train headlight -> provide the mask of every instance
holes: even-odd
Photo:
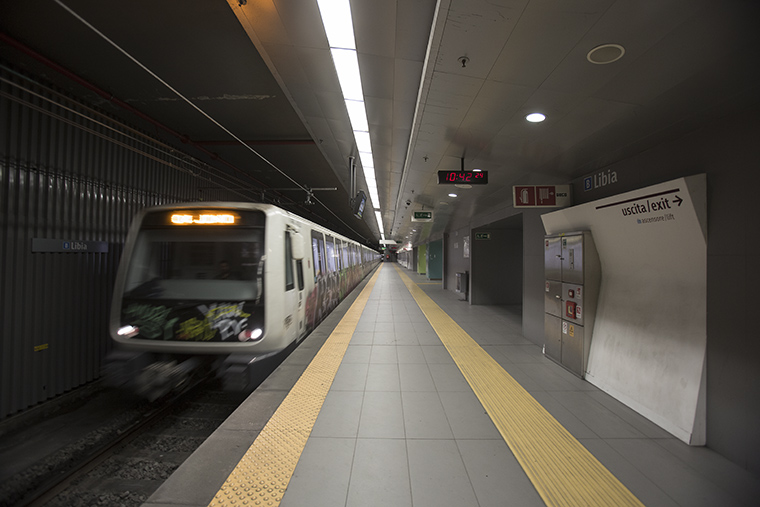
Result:
[[[252,330],[248,329],[241,332],[238,337],[241,342],[249,341],[253,341],[257,340],[261,338],[263,334],[263,330],[261,328],[257,328]]]
[[[139,332],[139,328],[134,326],[128,325],[122,327],[117,331],[117,335],[129,338],[136,336]]]

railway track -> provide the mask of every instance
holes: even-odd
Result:
[[[220,381],[214,379],[206,379],[183,392],[150,404],[133,400],[112,400],[105,404],[114,407],[111,412],[122,410],[130,415],[111,414],[118,422],[114,423],[104,418],[101,426],[94,430],[96,437],[88,436],[55,453],[40,460],[12,478],[0,490],[0,506],[40,506],[65,507],[106,505],[117,507],[140,506],[245,399],[249,393],[223,391]],[[283,360],[287,353],[262,362],[259,383]],[[118,391],[106,390],[98,396],[118,397],[123,394]],[[6,438],[24,439],[23,432]],[[90,400],[84,400],[82,408],[95,403]],[[56,434],[49,434],[48,439],[56,439]],[[85,415],[77,420],[87,420]]]

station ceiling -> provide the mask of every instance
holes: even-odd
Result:
[[[689,132],[710,120],[740,113],[757,100],[760,7],[751,0],[351,0],[351,5],[380,202],[368,205],[381,210],[386,238],[415,243],[467,225],[473,216],[511,206],[513,184],[563,184]],[[276,199],[357,239],[377,244],[381,235],[370,208],[359,221],[349,207],[349,157],[358,155],[316,0],[132,0],[119,2],[82,0],[4,0],[0,4],[0,59],[43,76],[107,110],[115,105],[37,62],[8,42],[15,41],[67,69],[214,153],[246,174],[253,194]],[[463,169],[489,171],[489,185],[460,188],[437,184],[436,171]],[[412,211],[434,211],[435,221],[420,227],[410,221]],[[542,123],[528,123],[524,116],[537,111],[547,116]],[[621,58],[605,64],[591,62],[623,54]],[[593,54],[593,49],[610,44],[620,45]],[[366,188],[359,163],[359,188]],[[177,92],[203,111],[204,115],[182,99]],[[310,206],[305,189],[314,189]]]

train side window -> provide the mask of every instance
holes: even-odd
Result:
[[[325,257],[326,257],[327,268],[329,272],[335,272],[335,262],[334,241],[332,237],[328,236],[326,238],[326,253]]]
[[[293,268],[293,260],[292,256],[291,245],[290,232],[286,230],[285,235],[285,279],[286,291],[294,290],[295,286]]]
[[[325,274],[324,253],[324,241],[321,233],[313,232],[312,235],[312,246],[315,280]]]
[[[298,288],[301,292],[304,288],[304,279],[303,262],[302,260],[298,260],[296,262],[297,272]]]

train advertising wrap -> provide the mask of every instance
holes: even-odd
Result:
[[[145,339],[205,342],[210,341],[254,341],[261,336],[262,322],[253,323],[263,317],[262,307],[257,308],[253,302],[215,302],[184,304],[178,301],[163,301],[159,304],[151,300],[125,301],[122,317],[122,322],[129,322],[136,334]]]

